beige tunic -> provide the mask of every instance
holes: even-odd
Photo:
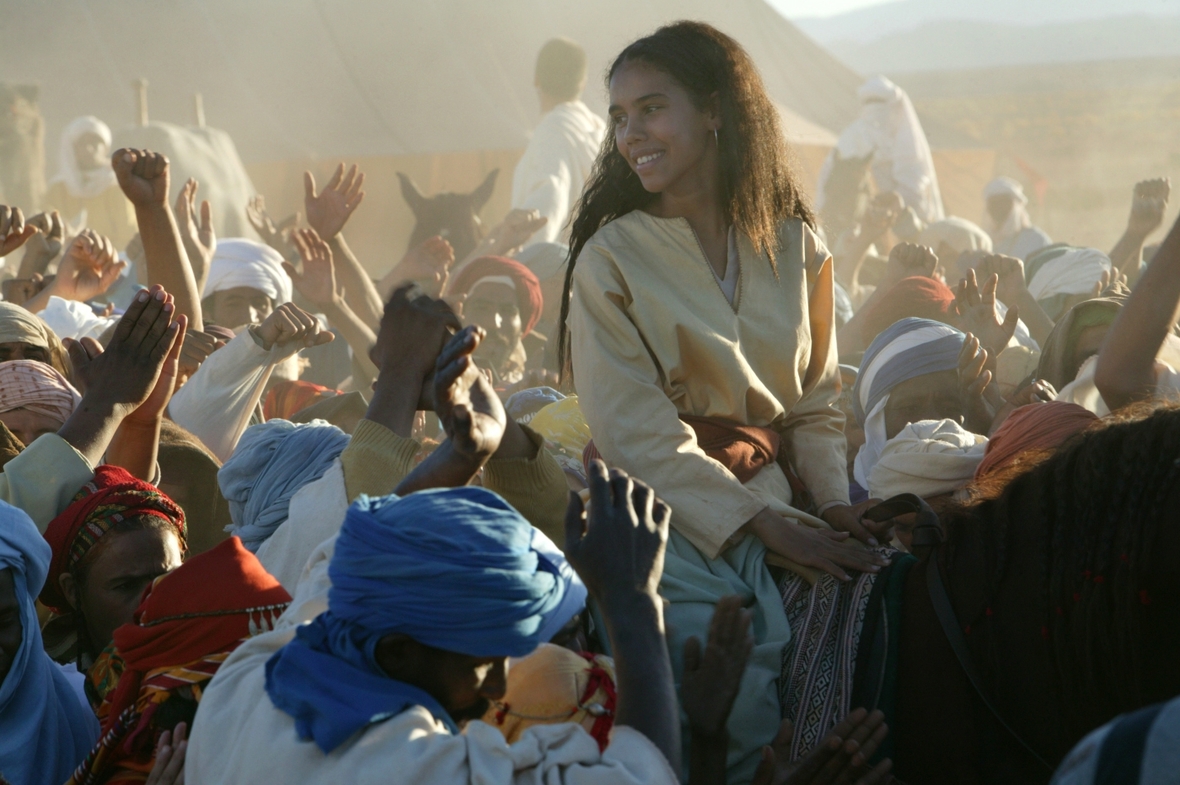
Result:
[[[717,417],[749,425],[771,427],[781,434],[788,457],[818,505],[848,501],[842,414],[833,406],[840,389],[834,328],[832,258],[809,227],[796,219],[781,224],[776,275],[767,258],[756,255],[749,238],[739,233],[740,276],[733,306],[726,299],[687,219],[661,219],[637,210],[604,226],[584,247],[575,268],[569,321],[575,384],[597,448],[608,462],[649,483],[673,508],[673,526],[708,558],[715,558],[738,529],[766,506],[790,516],[791,489],[778,465],[768,466],[744,487],[723,465],[705,455],[680,414]]]

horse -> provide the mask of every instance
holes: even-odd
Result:
[[[820,218],[829,242],[834,244],[843,233],[861,220],[875,192],[871,171],[872,153],[862,157],[842,157],[837,148],[831,151],[830,170],[823,184],[824,196]]]
[[[407,250],[438,234],[449,242],[454,250],[456,259],[461,260],[473,250],[483,235],[479,214],[492,195],[499,169],[494,169],[474,191],[464,194],[448,192],[429,197],[424,196],[411,178],[401,172],[396,173],[400,182],[402,195],[414,214],[416,223],[408,244]]]
[[[1180,408],[1164,407],[1144,416],[1142,412],[1121,415],[1097,430],[1089,431],[985,500],[942,513],[945,542],[928,550],[910,570],[904,583],[897,668],[896,715],[891,722],[896,776],[910,785],[942,783],[1045,783],[1064,756],[1088,732],[1123,713],[1180,695]],[[995,713],[974,688],[937,617],[928,574],[931,559],[936,560],[972,664]]]

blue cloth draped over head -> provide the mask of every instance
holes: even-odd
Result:
[[[865,432],[865,442],[858,452],[854,465],[854,478],[862,489],[868,489],[868,475],[879,459],[887,439],[884,411],[891,391],[899,384],[923,375],[957,369],[959,355],[965,340],[965,334],[954,328],[936,321],[910,317],[896,322],[877,336],[864,354],[853,390],[852,400],[855,417]]]
[[[0,501],[0,570],[10,570],[14,581],[23,635],[20,646],[0,687],[0,773],[9,781],[23,785],[59,785],[67,780],[97,740],[100,728],[91,708],[83,705],[60,668],[44,651],[39,623],[34,603],[45,582],[51,558],[51,548],[24,511]]]
[[[288,517],[290,499],[299,489],[321,477],[346,447],[350,437],[339,428],[320,420],[303,425],[277,419],[249,427],[242,436],[233,454],[218,472],[218,483],[229,505],[233,524],[230,529],[250,552],[255,552]]]
[[[300,738],[313,740],[327,754],[363,727],[388,718],[414,706],[423,706],[454,733],[455,725],[442,707],[419,689],[386,676],[375,660],[376,643],[387,634],[400,633],[428,646],[478,657],[517,657],[529,654],[580,610],[586,592],[556,548],[501,497],[480,487],[464,487],[373,499],[362,496],[349,508],[328,569],[331,582],[327,611],[297,630],[296,637],[267,661],[266,688],[274,705],[294,717]],[[571,592],[578,602],[565,601]]]

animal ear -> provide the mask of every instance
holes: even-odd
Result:
[[[415,215],[419,215],[427,200],[412,179],[402,172],[396,172],[400,182],[402,195]]]
[[[489,200],[494,190],[495,184],[499,172],[498,168],[490,172],[482,184],[471,193],[472,206],[473,212],[478,213]]]

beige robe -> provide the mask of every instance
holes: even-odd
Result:
[[[765,256],[756,255],[748,238],[739,234],[740,277],[734,306],[727,301],[686,219],[661,219],[636,210],[606,225],[587,244],[576,263],[569,320],[574,374],[581,405],[597,447],[607,462],[649,483],[673,509],[673,526],[708,558],[715,558],[741,526],[768,506],[793,518],[790,487],[778,465],[768,466],[746,486],[699,448],[693,430],[679,419],[680,414],[717,417],[748,425],[769,426],[780,433],[790,461],[818,504],[849,502],[842,414],[834,405],[840,390],[834,327],[832,258],[809,227],[796,219],[781,225],[776,274]]]

